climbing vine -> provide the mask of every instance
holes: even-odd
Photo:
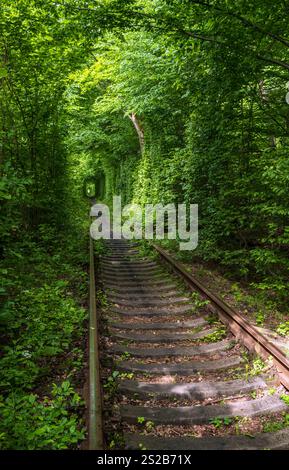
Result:
[[[63,2],[48,0],[3,0],[0,13],[1,35],[0,93],[1,235],[3,242],[1,257],[3,307],[0,314],[1,335],[3,339],[1,393],[7,431],[1,429],[0,441],[3,448],[13,447],[18,432],[10,418],[10,410],[25,415],[29,423],[46,412],[52,425],[44,448],[62,448],[76,445],[84,436],[77,411],[70,416],[71,440],[49,434],[65,411],[64,397],[80,404],[63,375],[59,375],[67,385],[57,384],[53,390],[52,365],[71,347],[75,349],[80,340],[71,330],[83,331],[88,221],[89,205],[83,190],[85,180],[94,181],[102,187],[97,196],[110,205],[113,195],[122,194],[123,203],[197,203],[199,207],[199,247],[191,255],[221,265],[236,278],[247,281],[270,296],[284,309],[288,308],[289,186],[289,107],[285,99],[289,77],[288,51],[289,41],[288,11],[285,2],[264,0],[229,2],[225,0],[67,0]],[[40,448],[42,441],[31,429],[21,441],[21,448]],[[52,342],[52,328],[64,329],[64,316],[68,324],[62,339],[57,334]],[[61,411],[56,416],[48,404],[46,392]],[[42,380],[46,387],[42,395],[36,384]],[[33,404],[33,414],[27,417],[27,403]]]

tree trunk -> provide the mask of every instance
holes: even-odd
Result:
[[[140,145],[140,149],[142,155],[143,154],[145,142],[144,135],[144,131],[135,114],[136,113],[131,113],[129,116],[135,128],[138,135]]]

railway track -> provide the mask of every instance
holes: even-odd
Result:
[[[227,318],[223,305],[219,305],[218,318],[215,301],[209,301],[209,292],[201,292],[201,286],[193,283],[179,265],[159,249],[160,256],[181,278],[158,261],[140,257],[136,244],[121,240],[107,242],[108,252],[99,260],[99,275],[104,293],[98,293],[102,305],[98,319],[100,342],[100,370],[103,401],[103,428],[105,448],[118,449],[165,450],[232,449],[289,449],[289,410],[284,397],[286,391],[282,384],[286,385],[289,375],[285,355],[282,363],[282,352],[267,344],[265,338],[239,324],[239,317]],[[270,360],[263,363],[260,358],[248,353],[245,344]]]

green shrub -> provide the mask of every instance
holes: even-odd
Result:
[[[289,321],[283,323],[282,324],[281,322],[277,329],[277,333],[283,336],[289,336]]]
[[[45,397],[41,402],[36,394],[11,393],[4,400],[3,396],[0,401],[0,410],[1,414],[0,429],[0,449],[26,450],[65,449],[76,444],[85,437],[84,430],[81,426],[77,412],[82,404],[81,398],[73,389],[69,381],[65,381],[59,386],[53,384],[51,398]]]
[[[83,329],[82,323],[86,315],[85,310],[77,306],[74,300],[66,296],[65,289],[68,283],[64,281],[55,281],[49,285],[47,284],[39,288],[33,288],[25,290],[15,303],[16,312],[12,329],[22,333],[3,349],[4,354],[0,361],[1,372],[0,383],[2,389],[20,387],[31,387],[41,370],[41,359],[55,356],[68,350],[73,338],[80,336]]]

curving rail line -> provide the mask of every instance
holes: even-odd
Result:
[[[241,314],[215,294],[211,292],[198,280],[185,270],[185,268],[164,250],[160,247],[154,244],[154,247],[164,261],[179,275],[180,275],[192,290],[196,289],[208,299],[216,307],[216,311],[222,320],[230,329],[234,336],[250,350],[255,352],[265,359],[271,357],[277,370],[281,384],[289,390],[289,361],[283,351],[270,341],[263,335],[245,318]]]
[[[188,427],[207,425],[212,421],[221,422],[229,415],[229,421],[242,416],[280,416],[288,411],[285,403],[280,400],[282,390],[277,386],[276,393],[271,397],[270,388],[275,375],[256,377],[246,380],[234,376],[234,369],[243,365],[240,344],[264,358],[272,357],[281,384],[289,390],[289,361],[284,352],[269,340],[253,326],[238,312],[209,290],[161,247],[153,245],[160,257],[160,262],[138,257],[137,245],[123,241],[109,241],[110,250],[100,260],[99,279],[110,303],[104,311],[97,311],[96,306],[93,240],[90,240],[90,310],[89,333],[89,372],[90,392],[89,415],[89,449],[102,449],[110,447],[108,435],[112,429],[117,429],[116,436],[123,435],[122,443],[116,443],[116,448],[168,450],[192,449],[275,448],[289,448],[289,434],[286,429],[273,433],[259,433],[254,438],[243,436],[205,436],[197,439],[189,437],[182,431]],[[181,292],[170,271],[180,277],[192,291],[196,291],[211,302],[206,307],[207,315],[201,311],[192,317],[192,302],[189,294]],[[215,313],[238,340],[232,342],[231,333],[214,343],[207,340],[214,332],[215,326],[208,323],[208,315]],[[117,394],[107,400],[107,378],[111,384],[114,376],[120,378],[112,392]],[[147,423],[146,433],[139,431],[140,423]],[[99,335],[99,324],[101,324],[101,339]],[[162,382],[161,377],[172,382]],[[105,394],[101,392],[106,383]],[[164,271],[162,264],[169,268]]]

